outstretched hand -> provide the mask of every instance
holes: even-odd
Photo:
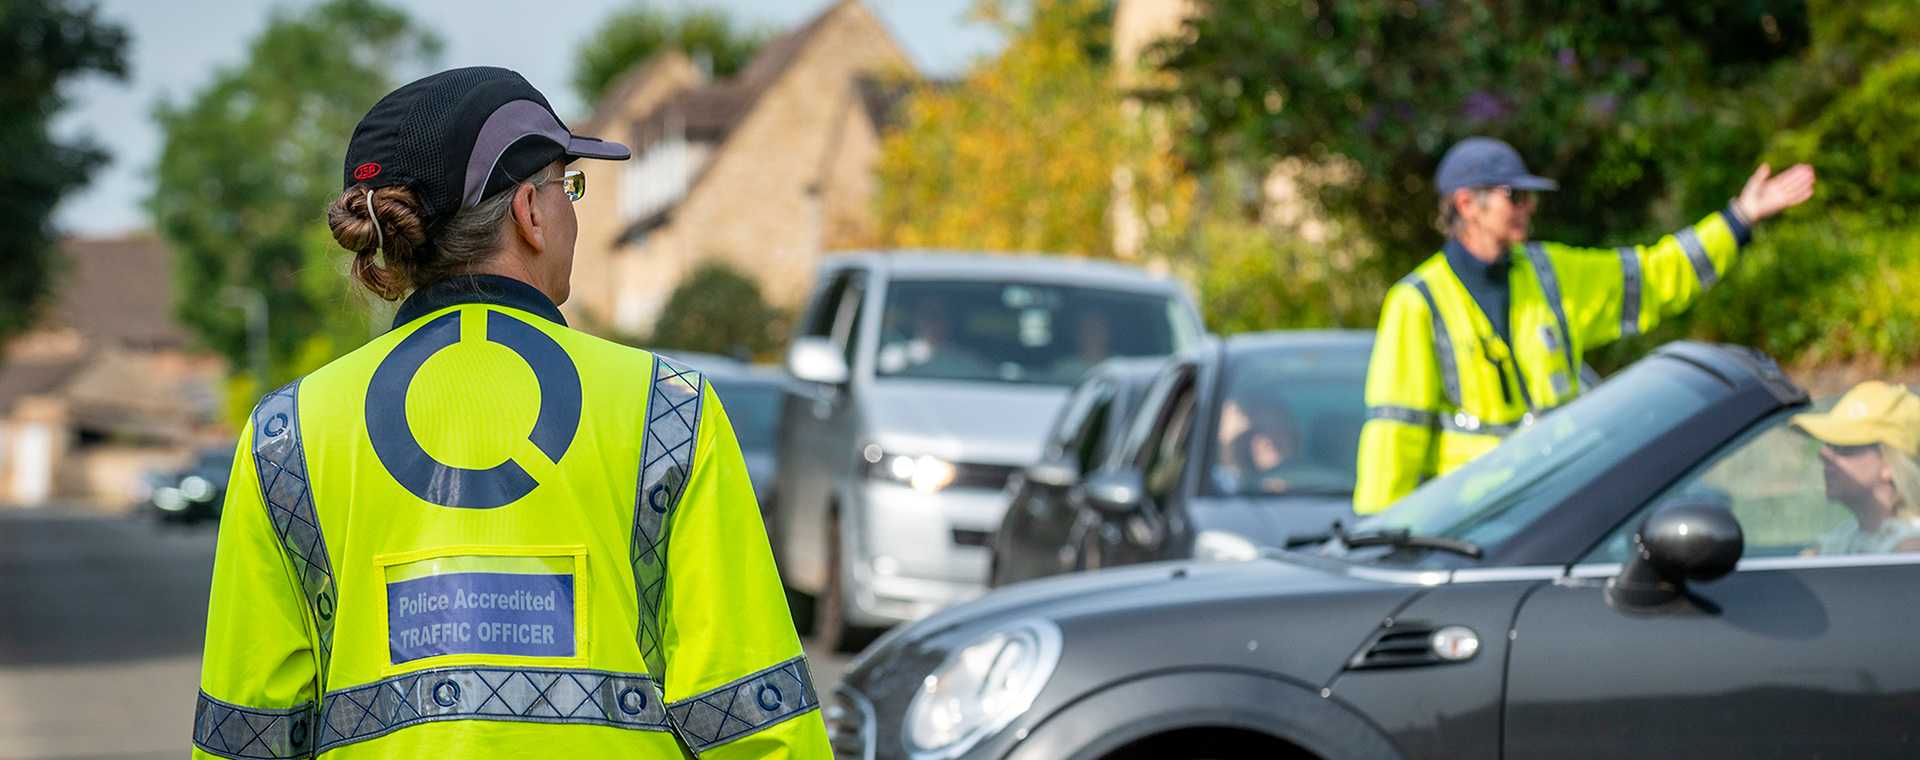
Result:
[[[1813,194],[1816,179],[1814,169],[1809,164],[1798,164],[1777,175],[1772,175],[1769,165],[1762,164],[1749,179],[1734,202],[1738,211],[1750,222],[1757,222],[1808,200]]]

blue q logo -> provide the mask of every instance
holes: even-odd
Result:
[[[428,502],[449,507],[485,509],[503,506],[524,497],[540,484],[518,464],[510,460],[486,469],[457,468],[437,461],[423,449],[408,423],[405,406],[409,385],[426,361],[436,353],[459,342],[459,310],[438,317],[404,339],[377,367],[369,384],[365,413],[367,429],[377,457],[392,476],[411,493]],[[492,310],[487,312],[487,341],[509,348],[533,369],[540,393],[540,407],[529,440],[552,461],[558,462],[571,444],[579,426],[582,401],[580,376],[570,357],[550,336],[512,316]]]

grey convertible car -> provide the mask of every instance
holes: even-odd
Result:
[[[1920,593],[1920,553],[1844,553],[1829,538],[1857,529],[1849,510],[1829,500],[1821,446],[1791,424],[1810,402],[1765,356],[1743,349],[1679,342],[1668,345],[1468,466],[1426,485],[1390,510],[1242,563],[1163,563],[1021,583],[890,633],[858,658],[826,704],[838,758],[1664,758],[1911,757],[1920,752],[1920,659],[1912,643]]]

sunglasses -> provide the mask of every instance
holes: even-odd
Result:
[[[1518,206],[1527,206],[1534,205],[1538,200],[1538,194],[1534,191],[1517,189],[1507,186],[1496,186],[1488,188],[1489,192],[1499,194],[1507,198],[1511,204]]]
[[[556,179],[561,182],[564,191],[570,202],[577,202],[584,197],[586,190],[586,182],[584,173],[579,170],[566,170],[562,176]],[[555,181],[554,179],[549,179],[538,184]]]

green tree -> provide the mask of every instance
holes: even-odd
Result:
[[[709,259],[697,266],[672,291],[646,345],[653,348],[696,351],[734,356],[768,358],[775,352],[785,334],[786,314],[764,300],[754,280],[723,262]]]
[[[587,103],[597,102],[611,84],[624,73],[661,50],[674,49],[708,60],[715,75],[725,77],[742,70],[761,46],[772,36],[765,29],[741,27],[722,9],[702,8],[671,12],[644,3],[638,5],[615,13],[601,23],[598,33],[581,45],[575,60],[573,82],[574,91]]]
[[[244,303],[264,301],[271,330],[266,345],[272,360],[263,383],[292,377],[363,341],[369,333],[365,304],[353,298],[344,274],[345,253],[333,245],[325,227],[324,209],[339,194],[345,145],[358,119],[412,66],[422,66],[437,53],[439,43],[398,10],[375,0],[331,0],[295,15],[278,12],[251,45],[244,63],[216,72],[211,82],[182,102],[162,102],[155,110],[164,138],[149,207],[159,231],[180,252],[176,270],[180,316],[204,342],[238,366],[249,366],[249,326]]]
[[[63,196],[84,184],[96,169],[107,160],[107,154],[88,140],[55,141],[49,133],[49,122],[66,104],[61,92],[62,82],[94,72],[124,79],[126,35],[119,27],[99,21],[97,7],[58,0],[12,0],[0,4],[0,70],[8,71],[0,89],[0,163],[0,227],[7,231],[0,253],[0,340],[29,326],[50,286],[57,264],[56,234],[51,224],[52,211]]]
[[[1037,0],[1017,22],[995,3],[982,4],[982,13],[1009,33],[1009,45],[1001,55],[977,66],[956,86],[923,88],[908,102],[905,126],[885,139],[878,167],[877,216],[883,242],[895,245],[1062,252],[1096,256],[1114,255],[1114,239],[1108,227],[1115,171],[1141,147],[1140,136],[1124,115],[1124,96],[1114,85],[1103,51],[1109,49],[1111,3],[1098,0]]]
[[[1564,178],[1563,190],[1543,206],[1535,224],[1541,237],[1599,244],[1674,225],[1725,202],[1765,147],[1778,98],[1752,85],[1807,47],[1810,34],[1805,0],[1656,0],[1579,4],[1523,0],[1409,2],[1405,0],[1215,0],[1174,39],[1155,49],[1156,62],[1178,82],[1170,96],[1192,115],[1185,154],[1203,169],[1221,161],[1297,158],[1352,168],[1342,179],[1310,186],[1311,197],[1334,216],[1365,221],[1364,235],[1378,245],[1374,265],[1395,277],[1438,248],[1431,173],[1445,147],[1466,135],[1489,134],[1515,143],[1538,173]]]

